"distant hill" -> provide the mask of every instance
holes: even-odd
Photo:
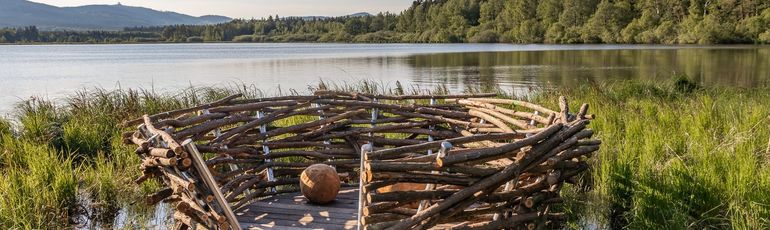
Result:
[[[149,26],[157,26],[181,24],[194,25],[213,24],[227,22],[233,19],[222,16],[209,15],[198,17],[172,12],[154,10],[149,8],[120,5],[90,5],[75,7],[59,7],[23,0],[0,0],[0,27],[15,27],[35,25],[41,30],[120,30],[126,27]]]
[[[347,16],[354,17],[364,17],[373,16],[372,14],[365,12],[358,12],[360,13],[355,13]]]

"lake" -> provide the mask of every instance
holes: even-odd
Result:
[[[749,87],[768,84],[770,77],[770,46],[670,46],[648,45],[523,45],[501,44],[228,44],[143,44],[121,45],[22,45],[0,46],[0,78],[4,83],[0,88],[0,112],[8,113],[14,103],[31,96],[40,96],[55,99],[78,90],[100,87],[109,89],[140,87],[164,92],[191,86],[225,86],[239,84],[253,85],[270,95],[294,89],[303,92],[320,81],[343,83],[369,79],[391,87],[397,82],[429,89],[443,84],[453,91],[461,91],[466,87],[494,87],[517,92],[532,86],[566,85],[614,79],[633,79],[664,80],[676,75],[686,75],[705,84],[727,85]]]

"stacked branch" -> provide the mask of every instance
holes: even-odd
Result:
[[[364,216],[379,216],[410,213],[407,217],[395,219],[381,218],[362,218],[365,229],[428,229],[439,225],[453,229],[500,229],[523,225],[528,228],[557,228],[564,220],[564,214],[549,212],[551,206],[563,202],[559,195],[562,184],[577,181],[577,176],[588,168],[586,158],[599,149],[600,141],[591,139],[593,132],[586,128],[592,116],[587,115],[587,105],[583,105],[575,115],[570,112],[565,98],[561,98],[559,113],[533,104],[511,100],[471,98],[452,100],[468,108],[469,113],[497,127],[500,134],[474,135],[367,152],[363,178],[365,195]],[[442,156],[397,157],[404,152],[427,150],[443,144],[450,146],[466,146],[466,148],[454,148]],[[383,191],[379,188],[402,182],[435,184],[435,189],[407,191]],[[501,140],[499,135],[523,133],[516,128],[537,131]],[[430,205],[420,209],[414,209],[408,205],[413,202],[426,202]],[[520,111],[516,109],[528,109],[533,112]],[[515,105],[507,108],[500,105]]]
[[[549,206],[560,202],[559,190],[564,182],[573,182],[578,174],[588,168],[584,158],[598,149],[599,141],[590,139],[593,133],[585,127],[591,118],[585,105],[575,114],[570,113],[566,101],[562,100],[560,112],[527,102],[492,98],[495,94],[461,95],[378,95],[317,90],[314,95],[250,99],[239,99],[240,95],[234,95],[209,104],[152,115],[126,122],[127,126],[139,125],[138,131],[124,134],[125,143],[135,144],[142,163],[143,175],[135,181],[140,183],[152,178],[160,179],[167,187],[147,197],[147,203],[169,202],[176,204],[178,227],[203,226],[209,228],[227,229],[231,227],[223,214],[227,210],[237,210],[274,195],[298,191],[299,174],[307,166],[320,163],[335,166],[344,184],[357,184],[361,178],[364,196],[362,225],[369,229],[427,229],[442,223],[464,229],[496,229],[502,226],[537,226],[558,225],[564,215],[549,212]],[[205,160],[206,170],[195,167],[187,150],[178,143],[189,139]],[[387,191],[382,188],[404,183],[422,185],[425,189],[406,191]],[[203,171],[209,172],[218,185],[212,187],[202,183]],[[227,203],[223,208],[214,202],[214,191],[220,191]],[[372,146],[371,150],[361,154],[364,143]]]

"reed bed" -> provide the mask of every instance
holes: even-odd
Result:
[[[770,141],[770,91],[765,88],[748,89],[723,87],[702,87],[683,79],[667,83],[621,82],[595,84],[555,90],[576,100],[591,104],[593,113],[600,114],[592,124],[598,138],[612,148],[601,148],[591,165],[592,172],[582,187],[573,187],[573,203],[567,207],[585,219],[573,218],[572,227],[583,227],[587,224],[596,223],[610,228],[647,229],[770,229]],[[534,101],[548,104],[555,94],[544,92],[533,97]],[[583,192],[585,188],[593,188],[591,192]]]
[[[576,228],[592,225],[613,228],[646,229],[724,228],[741,229],[765,229],[770,227],[770,95],[767,88],[740,88],[700,86],[688,81],[674,81],[667,83],[652,83],[627,81],[588,84],[577,86],[535,90],[524,99],[550,107],[556,107],[556,95],[564,95],[572,100],[590,104],[592,112],[600,115],[590,124],[596,132],[595,137],[611,148],[601,148],[590,164],[591,172],[583,175],[581,184],[563,188],[566,204],[561,209],[569,215],[569,226]],[[120,122],[128,118],[191,106],[239,93],[248,98],[266,96],[254,86],[234,86],[226,88],[188,88],[172,94],[143,90],[88,90],[71,95],[58,104],[39,98],[23,101],[16,107],[12,116],[0,121],[0,228],[50,228],[53,222],[63,227],[80,224],[86,219],[99,219],[94,210],[105,210],[100,225],[111,227],[115,222],[109,211],[123,208],[135,214],[118,227],[131,228],[147,227],[153,212],[130,204],[144,202],[144,196],[160,189],[157,184],[147,183],[139,186],[130,182],[140,174],[133,149],[121,144]],[[323,84],[319,87],[395,94],[431,90],[442,91],[442,86],[435,89],[404,88],[398,84],[392,86],[380,83],[369,82],[345,84]],[[469,89],[468,93],[500,89]],[[91,210],[83,217],[83,209]]]

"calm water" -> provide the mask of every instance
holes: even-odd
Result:
[[[353,82],[363,79],[371,79],[392,86],[397,81],[430,89],[438,84],[444,84],[456,92],[467,86],[498,87],[508,90],[524,89],[528,86],[548,84],[559,85],[610,79],[668,79],[675,73],[685,74],[706,84],[736,85],[748,87],[767,84],[770,79],[770,46],[722,46],[714,47],[684,46],[570,45],[445,44],[167,44],[137,45],[55,45],[33,46],[0,46],[0,92],[0,111],[7,113],[14,103],[31,96],[42,96],[55,99],[79,89],[98,87],[111,88],[142,87],[165,91],[191,86],[223,86],[242,83],[255,85],[270,94],[291,89],[303,91],[320,80],[338,82]]]

